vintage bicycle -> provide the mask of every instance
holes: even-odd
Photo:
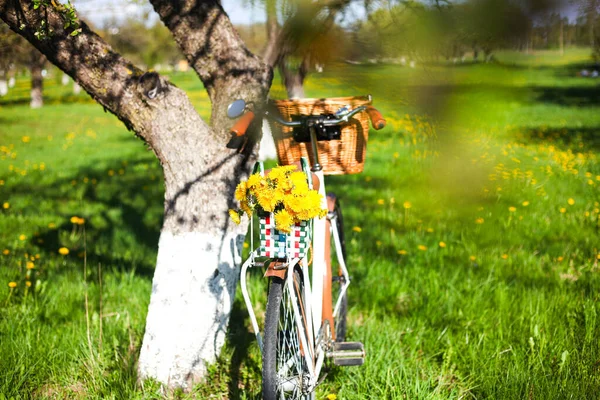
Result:
[[[251,251],[241,268],[240,281],[243,296],[262,356],[263,399],[267,400],[278,399],[314,399],[316,386],[324,379],[324,367],[327,359],[339,366],[355,366],[364,364],[366,353],[362,342],[346,342],[347,297],[350,278],[346,262],[346,251],[340,202],[334,194],[325,192],[325,174],[361,173],[364,162],[369,119],[375,129],[382,129],[387,122],[373,106],[371,96],[349,98],[286,100],[273,102],[277,109],[263,112],[267,120],[284,128],[281,133],[275,135],[280,164],[298,164],[305,173],[308,184],[322,195],[322,208],[327,209],[327,218],[315,218],[294,234],[309,241],[308,247],[290,236],[275,230],[269,215],[260,219],[261,244],[255,249],[252,238]],[[263,268],[269,281],[264,325],[262,335],[248,290],[247,273],[251,268]],[[238,100],[229,105],[228,114],[231,118],[241,117],[231,130],[237,136],[242,137],[255,116],[243,100]],[[254,173],[265,174],[263,163],[257,163]],[[279,243],[273,247],[273,240]]]

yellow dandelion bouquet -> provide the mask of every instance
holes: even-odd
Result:
[[[235,198],[240,202],[240,209],[229,211],[231,217],[236,223],[240,222],[241,217],[245,212],[250,218],[255,211],[259,217],[261,246],[259,250],[259,255],[275,258],[296,257],[303,257],[307,252],[310,242],[310,231],[308,221],[316,217],[323,218],[328,211],[321,208],[322,197],[317,191],[310,188],[306,172],[298,171],[296,165],[274,167],[265,176],[261,162],[255,172],[247,181],[240,182],[235,191]],[[303,159],[303,166],[308,166],[307,162]]]

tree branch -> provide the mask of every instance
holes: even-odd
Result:
[[[142,72],[116,52],[83,22],[79,21],[79,33],[72,36],[73,28],[65,28],[65,22],[58,5],[42,6],[35,10],[32,2],[27,0],[0,0],[0,17],[12,30],[25,38],[54,64],[68,74],[98,102],[124,122],[126,126],[147,140],[145,126],[148,107],[141,93],[137,89],[138,80]],[[35,36],[43,26],[47,35],[39,39]]]
[[[149,0],[165,25],[171,32],[186,58],[203,82],[212,102],[212,118],[211,125],[219,131],[232,124],[226,115],[226,107],[233,99],[242,98],[248,102],[262,103],[266,97],[272,78],[272,70],[248,50],[234,28],[218,0]]]

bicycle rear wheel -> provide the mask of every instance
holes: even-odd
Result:
[[[287,273],[293,273],[293,294],[284,280],[273,276],[270,281],[266,311],[263,344],[263,366],[262,370],[263,384],[263,399],[268,400],[295,399],[307,400],[313,397],[307,392],[307,386],[309,374],[304,354],[306,350],[302,348],[299,333],[299,326],[306,331],[304,320],[299,325],[293,310],[293,302],[297,304],[301,316],[305,315],[303,298],[304,284],[301,272],[297,267]]]

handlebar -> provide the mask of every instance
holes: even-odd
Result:
[[[263,113],[266,117],[286,127],[298,127],[303,126],[306,122],[304,121],[311,121],[310,117],[315,117],[315,122],[317,119],[320,126],[334,126],[349,122],[349,118],[362,111],[366,111],[369,118],[374,129],[379,130],[386,126],[386,121],[378,110],[371,106],[362,105],[344,114],[338,118],[318,118],[323,116],[305,116],[304,120],[292,121],[283,120],[280,116],[267,110]],[[245,135],[247,129],[255,117],[255,114],[251,111],[247,111],[242,116],[234,125],[230,130],[234,134],[239,137]]]
[[[367,110],[367,106],[362,105],[340,117],[342,118],[327,119],[319,121],[321,123],[325,126],[333,126],[341,124],[347,122],[349,118],[362,111]],[[266,111],[265,114],[267,117],[284,126],[291,127],[298,127],[303,125],[303,121],[286,121],[277,115]]]

